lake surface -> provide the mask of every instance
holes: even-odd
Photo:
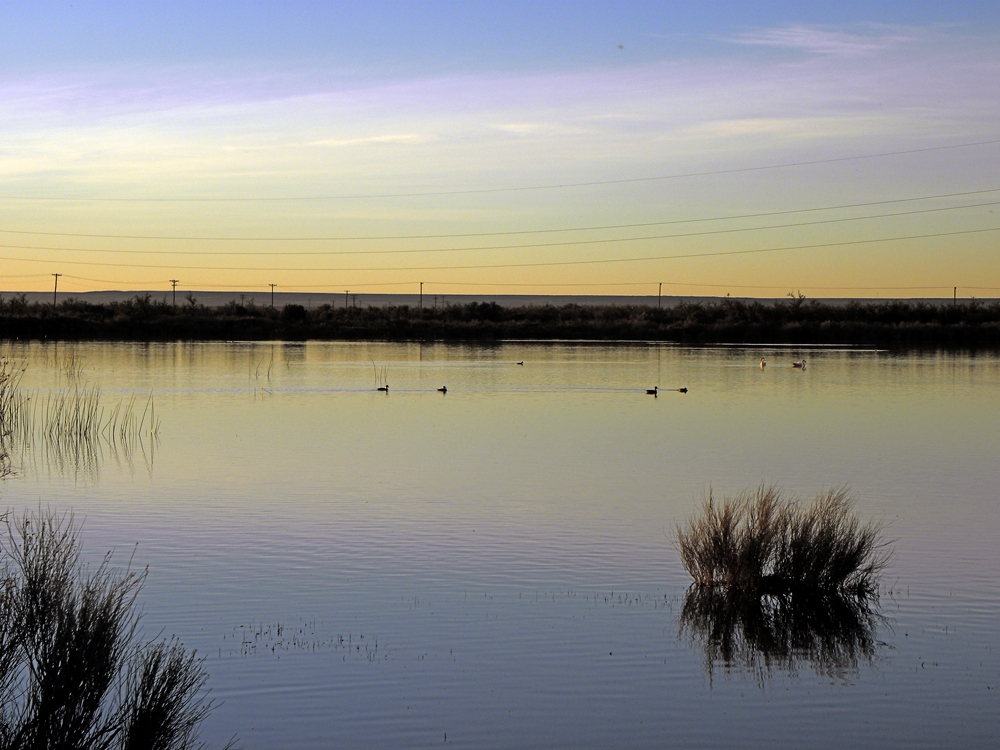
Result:
[[[146,633],[175,634],[206,657],[212,695],[221,703],[204,725],[203,738],[218,746],[237,733],[245,748],[382,748],[451,745],[470,748],[747,747],[997,747],[1000,716],[1000,358],[947,353],[895,354],[847,349],[711,348],[575,344],[477,346],[401,344],[34,344],[7,345],[9,355],[29,365],[22,385],[41,399],[76,382],[99,383],[109,406],[136,393],[140,411],[151,393],[160,432],[137,443],[79,448],[36,441],[13,455],[16,474],[0,485],[5,507],[72,509],[84,523],[83,545],[90,560],[111,548],[150,569],[142,599]],[[675,525],[690,516],[706,493],[730,495],[765,482],[807,499],[824,490],[849,484],[862,516],[884,518],[896,552],[884,580],[874,650],[831,662],[804,648],[783,658],[713,659],[702,635],[679,621],[689,582],[670,539]],[[389,394],[374,391],[379,371],[391,385]],[[691,391],[644,395],[654,385]],[[805,372],[789,366],[805,356]]]

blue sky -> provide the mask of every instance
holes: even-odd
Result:
[[[255,64],[328,65],[349,69],[370,67],[388,74],[432,74],[502,70],[562,70],[578,66],[647,62],[667,58],[739,54],[725,41],[751,29],[790,26],[823,26],[863,33],[879,26],[924,28],[937,25],[973,35],[996,31],[1000,8],[993,2],[811,2],[734,3],[648,2],[638,0],[626,3],[564,2],[368,2],[360,3],[310,2],[119,2],[3,3],[0,60],[6,70],[59,69],[84,65],[168,65],[198,62],[250,62]]]
[[[996,32],[1000,6],[991,2],[811,2],[735,3],[650,2],[638,0],[625,3],[567,2],[211,2],[122,2],[0,3],[0,62],[5,70],[58,70],[120,65],[163,66],[197,63],[241,63],[255,66],[322,67],[395,76],[498,71],[563,70],[584,66],[624,65],[690,57],[743,56],[760,51],[732,45],[731,40],[750,30],[798,26],[821,27],[858,34],[877,33],[880,27],[926,29],[937,26],[971,38]]]
[[[867,297],[874,286],[916,296],[947,286],[1000,287],[990,198],[927,198],[905,216],[860,217],[888,212],[880,202],[999,188],[1000,147],[992,145],[746,173],[520,192],[464,192],[723,171],[1000,140],[1000,10],[996,3],[363,3],[0,3],[0,255],[9,271],[0,288],[42,288],[60,270],[69,289],[158,287],[174,276],[192,287],[354,287],[403,292],[421,279],[446,291],[554,291],[641,292],[663,280],[677,293],[781,294],[793,288]],[[655,223],[658,228],[563,232],[539,243],[522,234],[460,240],[409,236],[569,229]],[[703,222],[711,218],[823,207],[808,226],[774,227],[775,218]],[[138,239],[118,235],[241,237],[241,241]],[[837,213],[830,208],[855,202],[872,206]],[[339,238],[306,243],[299,236]]]

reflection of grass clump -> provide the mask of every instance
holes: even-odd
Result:
[[[865,596],[875,593],[879,576],[891,556],[882,535],[883,526],[875,520],[863,525],[852,509],[852,500],[843,488],[821,495],[807,509],[784,497],[777,488],[761,486],[755,493],[746,492],[717,504],[710,494],[700,514],[677,528],[677,541],[685,570],[693,577],[695,587],[717,587],[744,594],[819,593]]]
[[[776,668],[794,674],[801,664],[806,664],[817,673],[834,678],[858,670],[859,663],[874,659],[878,645],[877,626],[885,621],[878,611],[877,600],[871,597],[846,596],[836,593],[748,596],[711,587],[694,587],[685,597],[680,617],[681,632],[686,633],[703,648],[708,672],[716,663],[754,673],[761,680]]]
[[[0,574],[5,584],[0,592],[0,748],[159,748],[173,750],[202,747],[197,738],[197,728],[212,706],[204,694],[205,673],[201,661],[176,641],[140,642],[136,599],[146,574],[111,569],[108,556],[94,569],[79,562],[80,550],[72,517],[30,513],[7,522],[7,539],[0,552]]]

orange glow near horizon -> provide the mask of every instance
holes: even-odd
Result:
[[[146,70],[133,81],[111,71],[1,79],[0,92],[11,111],[0,123],[4,157],[0,162],[0,288],[5,292],[50,290],[56,272],[61,292],[170,290],[169,279],[180,279],[178,290],[341,291],[414,294],[420,286],[444,294],[656,294],[662,282],[664,294],[774,297],[798,290],[811,297],[944,297],[956,286],[976,297],[1000,297],[1000,116],[997,65],[990,47],[963,49],[940,37],[865,37],[864,44],[801,29],[794,36],[795,63],[765,55],[742,67],[729,60],[679,60],[553,72],[443,75],[345,83],[319,80],[282,90],[282,76],[233,78],[207,68]],[[790,44],[787,32],[767,44]]]

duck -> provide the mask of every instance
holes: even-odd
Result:
[[[652,395],[657,396],[658,394],[658,386],[656,386],[652,389],[647,389],[646,392],[647,395]]]
[[[677,389],[677,391],[680,393],[685,393],[685,395],[688,391],[688,388],[686,387],[682,387]]]
[[[523,360],[521,361],[517,362],[514,364],[521,366],[525,365]]]
[[[443,387],[437,389],[437,391],[443,393],[447,393],[447,386],[441,386]]]
[[[761,358],[760,361],[760,369],[764,370],[766,367],[766,362],[765,358]]]
[[[379,391],[388,393],[389,389],[389,387],[387,383],[383,386],[376,389]]]
[[[792,366],[798,369],[805,369],[806,365],[806,361],[804,358],[800,361],[793,361]]]

